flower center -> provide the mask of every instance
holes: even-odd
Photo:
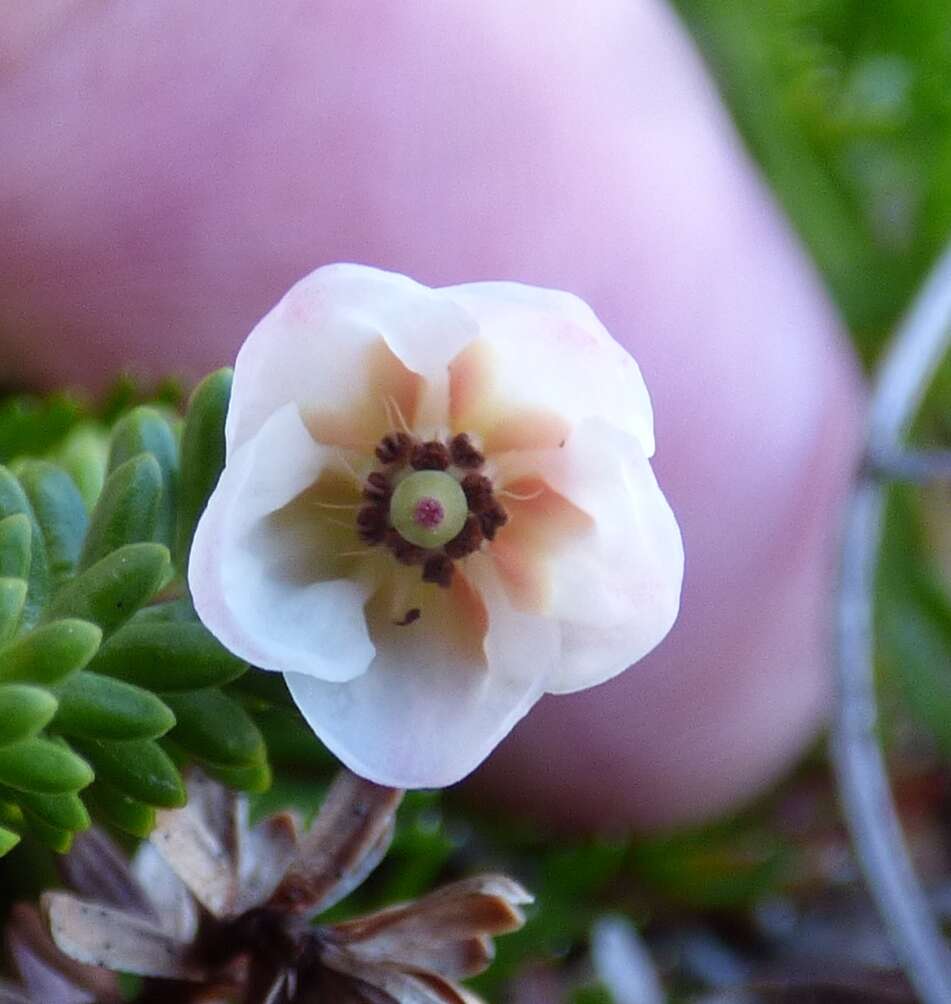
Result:
[[[381,466],[367,475],[362,492],[365,502],[357,512],[356,529],[362,541],[369,545],[386,547],[400,564],[422,566],[422,580],[445,588],[451,586],[455,563],[480,550],[484,542],[491,542],[508,520],[508,514],[495,495],[492,483],[482,472],[486,460],[467,434],[457,434],[447,441],[421,441],[404,430],[385,434],[373,452]],[[398,624],[409,624],[418,619],[420,611],[414,607]]]
[[[425,470],[412,473],[400,481],[393,493],[389,510],[391,524],[404,539],[420,547],[437,549],[452,540],[462,529],[468,514],[467,500],[458,480],[444,471]]]

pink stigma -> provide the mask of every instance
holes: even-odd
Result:
[[[444,508],[440,501],[431,497],[424,497],[417,502],[413,514],[414,523],[429,530],[435,529],[443,521],[445,514]]]

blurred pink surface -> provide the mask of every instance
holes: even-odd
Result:
[[[655,403],[658,443],[656,470],[684,529],[688,575],[681,620],[655,654],[619,679],[585,694],[544,700],[475,779],[482,790],[571,825],[666,824],[711,813],[752,793],[775,776],[815,733],[829,701],[823,630],[837,510],[852,461],[861,389],[834,316],[787,226],[750,166],[684,34],[667,10],[648,0],[427,2],[327,1],[283,4],[142,2],[14,6],[0,14],[0,204],[0,362],[7,381],[103,386],[123,363],[152,374],[174,369],[194,375],[228,362],[250,327],[293,281],[321,262],[354,260],[403,271],[431,285],[502,277],[565,288],[584,296],[641,364]]]

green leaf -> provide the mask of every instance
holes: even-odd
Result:
[[[266,760],[266,750],[262,734],[242,706],[215,688],[186,693],[164,693],[164,698],[175,714],[177,724],[171,735],[174,742],[191,755],[203,761],[222,766],[253,766]]]
[[[73,479],[83,499],[87,512],[93,510],[104,484],[108,451],[108,440],[106,434],[96,423],[81,423],[72,430],[55,454],[55,458]]]
[[[199,623],[142,621],[126,624],[100,650],[91,668],[99,673],[125,680],[151,690],[166,692],[192,690],[221,685],[237,678],[247,669],[247,664],[230,653]]]
[[[53,588],[74,572],[88,527],[88,517],[83,499],[69,474],[57,465],[41,460],[24,460],[15,465],[15,472],[31,504],[46,544],[48,563]]]
[[[76,616],[97,623],[107,636],[122,624],[154,595],[165,579],[169,565],[169,552],[163,545],[151,543],[129,544],[110,554],[62,587],[52,603],[48,617]]]
[[[34,792],[18,792],[15,796],[20,805],[31,815],[39,818],[51,826],[67,831],[82,831],[90,828],[91,820],[82,798],[72,792],[61,794],[42,794]]]
[[[0,857],[4,856],[14,847],[20,842],[20,835],[4,827],[0,827]]]
[[[271,671],[251,669],[236,680],[229,689],[255,702],[280,705],[292,708],[296,707],[284,680],[283,674]]]
[[[154,538],[162,492],[162,474],[157,460],[149,454],[140,454],[123,464],[108,476],[101,495],[92,515],[79,565],[80,570],[84,570],[126,545],[150,541]]]
[[[147,838],[155,826],[156,813],[154,808],[128,796],[98,778],[84,793],[84,797],[99,817],[118,829],[137,837]]]
[[[27,594],[27,584],[25,580],[14,578],[0,578],[0,645],[4,644],[14,636],[20,621]]]
[[[21,684],[0,684],[0,747],[34,737],[50,722],[57,710],[57,701],[49,691],[38,687]]]
[[[230,397],[233,373],[230,369],[221,369],[202,380],[193,392],[188,407],[181,445],[181,486],[177,535],[176,561],[179,567],[184,567],[197,523],[217,482],[225,463],[225,448],[224,427]]]
[[[24,580],[29,573],[31,554],[32,524],[29,516],[23,512],[0,519],[0,575]]]
[[[166,753],[152,740],[138,740],[119,742],[77,739],[74,744],[93,764],[99,777],[118,790],[143,803],[162,808],[177,808],[186,804],[186,793],[177,769]]]
[[[170,709],[155,695],[136,686],[89,671],[81,671],[70,679],[58,690],[59,706],[55,721],[57,730],[67,735],[106,740],[152,739],[164,734],[175,725],[175,717]]]
[[[45,685],[56,683],[87,664],[95,653],[101,639],[101,630],[94,624],[76,619],[62,619],[39,627],[0,650],[0,682],[31,682]]]
[[[255,720],[264,737],[269,758],[275,766],[311,772],[326,770],[334,766],[335,761],[332,755],[319,741],[297,712],[284,707],[271,707],[255,715]]]
[[[268,790],[272,782],[272,774],[269,764],[265,761],[260,763],[248,766],[226,766],[204,763],[203,768],[209,776],[230,788],[255,794],[259,794]]]
[[[26,812],[26,820],[32,834],[43,844],[59,854],[67,854],[71,848],[75,834],[70,830],[52,826],[39,816]]]
[[[76,791],[85,787],[93,780],[93,773],[88,764],[63,744],[40,738],[33,738],[17,744],[0,748],[0,782],[16,790],[53,794],[57,794]]]
[[[45,544],[41,531],[26,495],[18,481],[6,467],[0,466],[0,519],[8,516],[22,513],[29,517],[31,525],[30,565],[27,577],[28,587],[27,599],[24,609],[23,618],[26,625],[33,625],[48,601],[50,590],[50,582]]]
[[[170,547],[174,544],[179,462],[177,442],[167,421],[153,408],[142,406],[132,410],[117,423],[112,432],[109,466],[110,473],[129,460],[143,453],[148,453],[156,459],[161,473],[162,487],[154,539]]]

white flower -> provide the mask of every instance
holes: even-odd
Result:
[[[226,428],[227,464],[197,530],[188,574],[195,604],[203,623],[232,651],[261,668],[282,672],[300,709],[319,737],[353,771],[378,783],[402,787],[443,786],[474,770],[543,693],[566,693],[602,683],[645,655],[666,635],[677,615],[683,567],[680,530],[647,462],[654,450],[651,403],[636,363],[608,334],[587,305],[570,294],[501,281],[431,289],[400,275],[343,263],[319,269],[297,284],[251,333],[238,355]]]

